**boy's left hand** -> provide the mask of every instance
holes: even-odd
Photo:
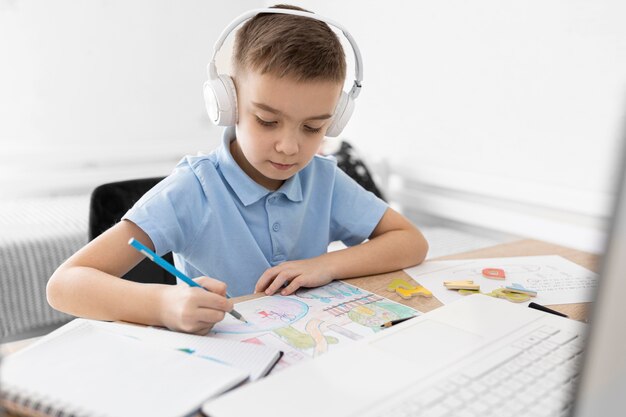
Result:
[[[280,291],[280,295],[287,295],[291,294],[301,287],[315,287],[327,284],[333,280],[332,274],[326,263],[318,258],[293,261],[287,261],[266,270],[259,279],[255,288],[255,292],[265,292],[266,295],[272,295],[282,288],[285,283],[290,283],[285,288]]]

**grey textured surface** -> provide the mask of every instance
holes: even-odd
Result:
[[[45,291],[47,281],[58,266],[87,242],[88,196],[24,200],[0,203],[0,337],[2,338],[41,327],[70,320],[70,316],[52,309],[47,302]]]

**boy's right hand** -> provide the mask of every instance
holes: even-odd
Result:
[[[226,298],[226,284],[218,280],[207,277],[200,277],[193,280],[209,291],[200,288],[183,285],[171,285],[164,288],[161,303],[161,322],[168,328],[172,330],[205,335],[211,330],[214,324],[222,320],[225,314],[233,309],[233,302]]]

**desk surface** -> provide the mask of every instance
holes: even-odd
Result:
[[[525,239],[517,241],[463,253],[432,259],[437,260],[467,259],[520,256],[559,255],[593,271],[598,272],[599,256],[592,254],[536,240]],[[427,312],[441,306],[441,302],[434,297],[430,298],[416,297],[406,300],[396,294],[386,290],[388,283],[395,278],[401,278],[411,282],[415,282],[403,270],[389,273],[349,279],[345,281],[356,286],[414,308],[423,312]],[[549,307],[566,314],[575,320],[586,320],[589,303],[580,303],[578,304],[553,305]],[[0,345],[0,352],[5,355],[18,350],[38,339],[33,338]],[[240,301],[261,296],[263,294],[253,295],[235,298],[234,301]]]
[[[540,241],[526,239],[473,251],[432,259],[437,260],[468,259],[500,257],[549,255],[559,255],[593,271],[598,272],[599,262],[599,256],[560,246]],[[423,312],[427,312],[441,306],[441,302],[435,298],[415,297],[409,300],[403,299],[396,294],[386,290],[387,285],[392,279],[401,278],[411,282],[412,278],[402,271],[344,280],[351,284],[383,296],[403,304],[408,305]],[[550,305],[554,309],[560,311],[577,320],[586,320],[589,303],[578,303],[580,304]],[[38,338],[32,338],[0,345],[0,351],[4,355],[14,352],[26,346]],[[246,299],[255,298],[263,294],[235,298],[234,301],[242,301]]]
[[[598,272],[599,256],[569,248],[535,240],[526,239],[463,253],[437,258],[431,260],[451,260],[521,256],[559,255],[592,271]],[[405,300],[396,294],[386,291],[386,287],[393,278],[401,278],[410,282],[414,282],[403,270],[389,273],[345,280],[345,281],[356,286],[386,297],[403,304],[408,305],[422,312],[427,312],[441,306],[441,302],[435,298],[414,297],[409,300]],[[590,303],[579,303],[577,304],[551,305],[550,308],[567,314],[570,318],[583,321],[587,319],[587,314]]]

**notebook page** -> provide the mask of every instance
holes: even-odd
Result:
[[[168,349],[159,348],[99,328],[87,322],[83,322],[73,328],[30,349],[10,356],[3,361],[0,376],[3,390],[20,394],[23,398],[40,399],[58,409],[74,412],[79,415],[84,411],[103,416],[184,416],[199,408],[203,401],[229,389],[246,379],[247,374],[243,371]]]
[[[250,374],[250,380],[253,381],[265,375],[278,360],[281,354],[278,349],[265,346],[228,340],[171,331],[164,329],[145,327],[120,323],[96,322],[95,324],[124,335],[135,337],[144,342],[155,344],[159,346],[182,350],[200,357],[233,366],[246,371]]]

